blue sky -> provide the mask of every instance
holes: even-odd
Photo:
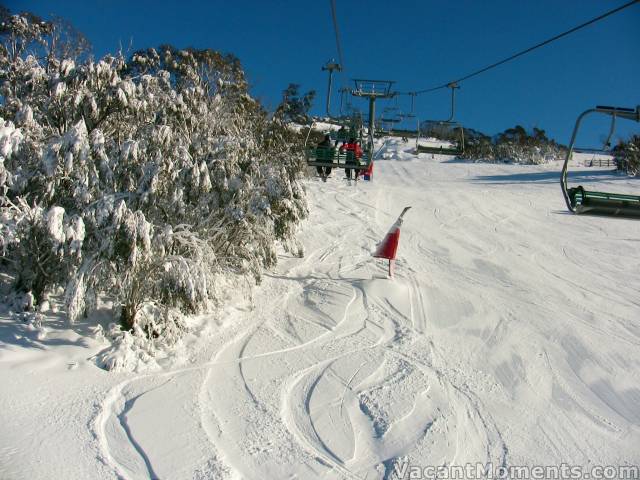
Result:
[[[10,0],[4,3],[13,11],[29,10],[48,19],[51,14],[67,18],[90,39],[97,57],[122,47],[133,50],[169,43],[179,47],[211,48],[238,56],[252,85],[252,93],[273,109],[288,83],[300,83],[303,90],[315,89],[318,94],[313,111],[324,112],[328,76],[320,67],[337,54],[329,0],[300,1],[184,0],[180,2],[101,0]],[[336,87],[351,85],[350,78],[375,78],[395,80],[397,91],[413,91],[445,83],[514,53],[625,3],[625,0],[459,0],[455,1],[407,0],[336,0],[345,71],[338,76]],[[466,82],[458,92],[456,118],[467,126],[493,134],[518,124],[545,129],[554,139],[567,144],[577,114],[597,104],[633,107],[640,103],[640,3],[567,37]],[[448,117],[450,98],[447,90],[416,97],[415,111],[421,119]],[[582,144],[595,145],[607,132],[605,121],[591,120],[586,125]],[[620,135],[640,131],[639,125],[621,121]],[[407,113],[411,106],[408,96],[389,102]],[[337,95],[331,100],[336,114],[339,102]],[[354,104],[366,110],[363,102],[354,98]]]

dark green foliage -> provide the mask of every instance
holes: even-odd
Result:
[[[538,164],[562,157],[565,148],[547,137],[544,130],[534,127],[530,135],[522,125],[518,125],[508,129],[492,138],[477,131],[465,130],[465,151],[463,158],[479,161],[493,161],[512,162],[530,164]]]

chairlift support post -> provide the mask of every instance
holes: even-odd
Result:
[[[605,106],[598,106],[585,111],[577,117],[560,178],[561,187],[568,209],[572,212],[580,214],[605,215],[640,218],[640,196],[612,193],[591,191],[585,190],[583,186],[569,188],[567,180],[568,176],[568,163],[572,156],[579,128],[582,121],[588,114],[597,113],[609,115],[613,118],[609,134],[605,144],[608,144],[613,134],[615,126],[616,117],[640,122],[640,105],[636,109]]]
[[[351,92],[353,96],[368,98],[369,100],[369,140],[371,151],[373,148],[373,144],[375,128],[375,100],[380,99],[392,98],[396,95],[395,92],[391,92],[391,88],[394,82],[395,81],[379,80],[354,79],[355,87]]]

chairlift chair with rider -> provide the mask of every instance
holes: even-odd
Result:
[[[308,166],[315,166],[337,168],[350,168],[354,170],[367,170],[371,162],[371,156],[366,149],[361,156],[357,159],[353,151],[345,151],[340,149],[336,146],[314,146],[310,144],[310,134],[313,129],[313,123],[306,137],[304,147],[306,162]],[[362,136],[361,119],[359,123],[357,118],[353,118],[347,131],[349,137],[356,138],[362,143],[363,140]],[[349,139],[345,137],[345,142]]]

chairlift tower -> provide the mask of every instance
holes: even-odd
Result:
[[[396,94],[395,92],[391,92],[391,88],[394,82],[395,81],[380,80],[354,79],[355,87],[351,92],[353,96],[368,98],[369,100],[369,135],[371,148],[373,144],[375,125],[375,101],[378,99],[382,99],[393,98]]]
[[[334,70],[339,72],[343,70],[340,64],[335,62],[335,60],[331,59],[333,60],[328,61],[326,65],[322,67],[322,71],[329,71],[328,88],[326,103],[326,110],[327,116],[331,117],[330,112],[330,105],[332,86],[333,74]]]

